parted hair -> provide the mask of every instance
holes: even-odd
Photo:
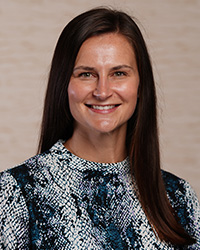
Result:
[[[167,196],[160,168],[160,157],[157,118],[157,103],[155,86],[150,57],[142,34],[134,18],[122,11],[114,10],[110,8],[101,7],[89,10],[77,16],[66,25],[59,38],[55,49],[51,65],[48,82],[44,106],[40,138],[38,149],[38,153],[46,151],[56,142],[60,139],[67,140],[73,135],[73,118],[69,109],[68,94],[68,86],[73,70],[76,58],[80,48],[84,41],[91,37],[107,33],[118,33],[124,36],[130,43],[135,53],[139,74],[140,80],[137,106],[133,115],[128,122],[126,141],[127,150],[129,154],[132,174],[139,199],[149,221],[152,225],[160,239],[176,245],[186,245],[193,244],[195,241],[183,228],[179,223],[176,215],[171,206]]]

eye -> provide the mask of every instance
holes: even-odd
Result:
[[[78,74],[78,77],[85,78],[90,78],[94,75],[90,72],[82,72]]]
[[[126,72],[120,71],[116,71],[115,73],[114,71],[114,76],[119,77],[126,76],[127,75]]]

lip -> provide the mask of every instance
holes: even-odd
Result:
[[[109,104],[105,105],[93,104],[85,104],[90,110],[96,113],[107,114],[115,111],[120,105],[121,104]]]

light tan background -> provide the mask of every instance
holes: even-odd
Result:
[[[101,5],[109,5],[126,11],[139,19],[143,33],[146,39],[152,58],[157,85],[159,103],[161,142],[162,164],[163,168],[172,172],[190,182],[200,198],[200,96],[200,0],[118,0],[114,1],[66,0],[0,0],[0,166],[1,170],[11,167],[30,157],[36,153],[43,102],[49,67],[55,44],[61,31],[69,20],[84,10]]]

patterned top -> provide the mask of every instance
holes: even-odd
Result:
[[[95,249],[99,250],[146,249],[160,249],[164,250],[171,249],[200,249],[200,206],[197,197],[188,183],[171,174],[164,171],[162,172],[170,202],[177,212],[181,222],[187,231],[197,239],[197,243],[190,247],[179,248],[160,241],[154,233],[153,229],[147,219],[133,189],[128,158],[121,162],[108,164],[88,161],[75,156],[64,147],[60,140],[49,151],[34,157],[26,161],[21,165],[1,173],[0,192],[0,248],[5,250],[28,249],[77,250],[90,250]]]

